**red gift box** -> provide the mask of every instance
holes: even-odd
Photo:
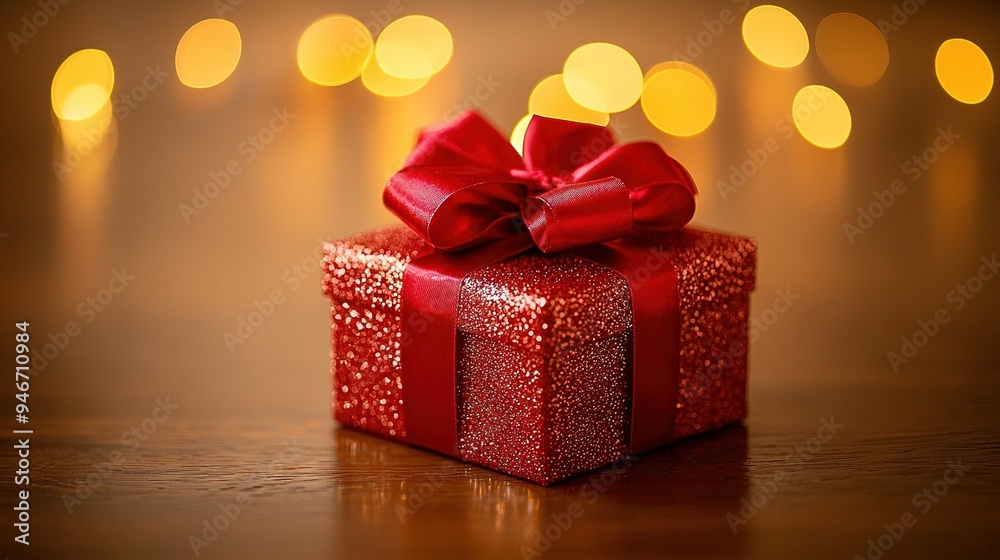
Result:
[[[456,124],[424,134],[406,167],[387,188],[387,204],[411,226],[385,229],[326,244],[324,291],[331,299],[334,416],[341,424],[445,453],[466,461],[546,485],[668,442],[737,422],[746,417],[746,367],[749,294],[754,288],[756,256],[752,239],[682,227],[693,212],[693,184],[678,163],[645,147],[611,155],[617,163],[598,156],[571,173],[558,173],[536,162],[561,160],[599,127],[536,118],[526,136],[535,139],[535,166],[527,143],[524,170],[500,154],[487,173],[459,163],[502,151],[484,120],[471,113]],[[510,184],[522,202],[513,206],[470,197],[469,187],[508,196]],[[457,192],[467,216],[446,216],[445,227],[434,221]],[[508,164],[513,168],[505,180],[494,173]],[[626,207],[630,223],[612,216]],[[448,188],[455,169],[462,178]],[[611,180],[589,178],[610,172]],[[536,206],[523,203],[538,195]],[[446,191],[440,199],[427,193]],[[503,221],[512,212],[519,220]]]

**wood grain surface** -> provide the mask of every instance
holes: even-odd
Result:
[[[32,552],[39,558],[787,558],[875,558],[870,542],[889,546],[884,558],[991,558],[1000,544],[1000,444],[998,383],[975,376],[954,374],[929,377],[905,388],[861,380],[818,387],[765,387],[754,391],[750,423],[696,438],[548,488],[335,426],[324,418],[304,416],[298,421],[265,420],[253,423],[191,421],[169,416],[146,434],[144,440],[121,436],[131,428],[106,418],[55,422],[36,431],[34,442]],[[913,516],[910,528],[899,522],[908,511]],[[0,491],[9,496],[11,481],[4,479]],[[206,531],[206,521],[223,529]],[[945,472],[955,464],[962,472]],[[916,498],[927,487],[929,497]]]

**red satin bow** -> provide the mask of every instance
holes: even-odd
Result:
[[[466,112],[455,121],[422,131],[416,147],[401,170],[391,178],[384,192],[384,204],[437,250],[456,251],[482,246],[526,231],[543,253],[590,245],[635,234],[655,234],[682,228],[694,215],[696,187],[685,169],[652,141],[615,145],[612,132],[604,127],[534,116],[526,129],[523,160],[503,136],[476,112]]]
[[[534,116],[526,130],[523,160],[501,134],[477,114],[470,111],[451,123],[422,131],[417,145],[403,169],[391,179],[384,193],[384,204],[434,247],[410,260],[405,270],[401,298],[401,357],[404,409],[402,417],[409,443],[460,457],[457,410],[456,323],[462,282],[468,274],[536,246],[545,252],[575,248],[576,255],[615,270],[628,281],[632,295],[632,388],[629,451],[637,453],[663,444],[673,439],[678,389],[678,332],[676,272],[669,260],[662,263],[659,274],[635,275],[650,259],[650,247],[638,242],[638,235],[663,233],[682,228],[693,215],[696,190],[688,172],[653,142],[616,145],[610,131],[602,127]],[[601,243],[622,238],[621,242]]]

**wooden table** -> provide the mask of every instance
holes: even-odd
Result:
[[[883,376],[857,377],[820,386],[754,388],[750,422],[638,457],[631,466],[599,471],[547,488],[345,429],[316,414],[282,420],[191,422],[160,413],[161,422],[138,423],[138,435],[121,436],[131,428],[109,418],[52,422],[33,435],[31,551],[39,558],[618,558],[951,558],[993,558],[1000,543],[1000,390],[995,379],[954,372],[936,372],[902,386]],[[11,496],[11,479],[3,478],[2,495]],[[4,523],[5,542],[10,542],[11,525]]]

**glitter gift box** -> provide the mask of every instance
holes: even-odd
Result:
[[[462,282],[458,317],[457,362],[458,456],[467,461],[545,485],[610,463],[628,453],[631,391],[631,295],[627,281],[613,270],[568,253],[542,254],[531,251],[475,271]],[[755,283],[756,247],[751,239],[690,228],[657,237],[644,274],[667,274],[658,264],[669,258],[677,274],[679,368],[674,440],[740,422],[746,415],[747,328],[749,297]],[[401,227],[370,232],[325,245],[323,290],[331,299],[333,415],[341,424],[407,443],[407,421],[401,370],[402,320],[400,306],[404,271],[410,260],[426,249],[426,243],[409,229]]]

